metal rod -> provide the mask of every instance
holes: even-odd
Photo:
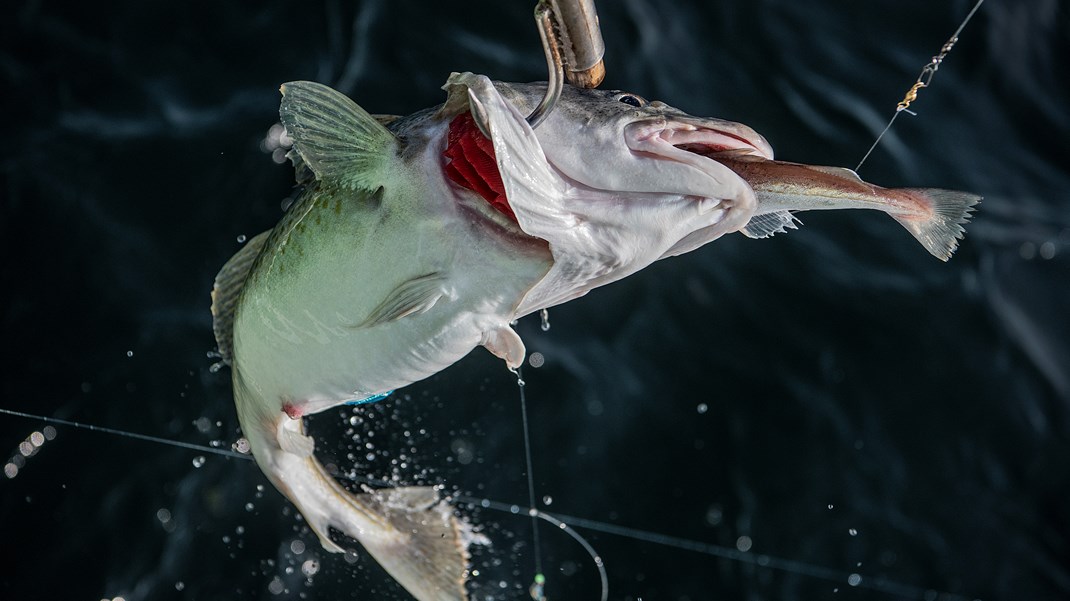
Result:
[[[543,45],[548,67],[548,76],[547,89],[543,99],[527,118],[529,125],[534,129],[542,122],[556,104],[561,94],[563,83],[563,73],[564,69],[558,39],[554,30],[553,10],[548,0],[540,0],[535,9],[535,18],[539,28],[540,37]]]
[[[558,20],[560,37],[559,43],[564,55],[564,62],[567,67],[565,75],[571,85],[586,88],[595,88],[601,83],[605,75],[605,69],[603,60],[605,49],[597,14],[593,0],[551,0],[554,13]]]

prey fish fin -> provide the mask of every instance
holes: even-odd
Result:
[[[981,200],[980,196],[970,193],[939,189],[901,189],[897,191],[914,195],[924,204],[931,206],[933,214],[926,218],[920,218],[910,215],[889,214],[906,229],[935,257],[943,261],[948,261],[958,246],[958,242],[964,235],[964,224],[968,222],[975,207]]]
[[[862,182],[863,181],[855,171],[848,168],[828,166],[812,165],[801,165],[804,167],[811,170],[820,172],[854,181]]]
[[[228,365],[232,363],[232,343],[234,314],[241,292],[254,264],[270,233],[270,229],[252,238],[233,256],[224,265],[216,276],[211,294],[211,313],[213,317],[213,329],[218,349],[224,363]]]
[[[504,360],[510,369],[515,369],[521,365],[526,354],[526,349],[524,343],[516,332],[508,326],[503,326],[484,332],[481,344],[494,355]]]
[[[399,144],[395,136],[375,118],[343,94],[325,85],[306,81],[285,83],[281,88],[280,118],[289,135],[293,138],[295,150],[320,180],[336,183],[350,189],[376,190],[386,178],[384,169],[388,161],[396,154]]]
[[[354,327],[361,328],[368,328],[392,322],[405,317],[422,313],[432,308],[445,293],[443,286],[447,276],[439,272],[432,272],[403,282],[393,289],[379,305],[361,322]]]
[[[758,239],[770,237],[778,233],[783,233],[790,229],[797,229],[801,222],[788,210],[756,215],[739,231],[748,237]]]

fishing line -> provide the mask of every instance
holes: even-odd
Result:
[[[916,100],[921,89],[929,86],[935,73],[944,59],[958,41],[960,35],[967,24],[985,1],[979,0],[969,12],[954,33],[942,47],[939,53],[931,58],[930,62],[924,66],[916,81],[898,104],[894,114],[855,168],[856,173],[868,158],[891,127],[901,112],[905,111],[913,115],[917,114],[908,108],[912,102]]]
[[[913,586],[884,578],[871,578],[858,573],[848,573],[814,564],[767,555],[740,551],[736,549],[595,520],[561,514],[550,514],[537,509],[531,495],[531,507],[525,508],[517,505],[463,495],[454,495],[454,500],[513,515],[527,513],[535,521],[541,519],[553,524],[577,541],[590,555],[598,570],[602,584],[602,601],[608,599],[608,579],[602,558],[574,527],[697,553],[808,577],[842,583],[846,582],[849,586],[920,601],[970,601],[971,597]],[[252,456],[238,452],[67,420],[0,408],[0,413],[166,445],[239,459],[253,460]],[[345,479],[382,487],[398,487],[399,483],[351,474],[341,474]]]
[[[535,574],[533,583],[530,588],[531,597],[535,601],[546,601],[543,592],[545,577],[542,571],[540,541],[533,469],[533,464],[525,389],[525,382],[522,375],[522,369],[519,365],[514,371],[516,375],[521,409],[523,430],[529,499],[529,515],[531,516],[533,532],[533,545],[535,568]]]
[[[92,431],[100,432],[182,448],[234,458],[253,460],[252,456],[235,451],[202,445],[120,430],[63,419],[31,414],[0,408],[0,414],[4,414],[32,419],[40,420],[49,423],[59,424]]]

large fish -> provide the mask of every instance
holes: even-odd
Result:
[[[526,348],[509,324],[523,315],[573,299],[666,257],[687,252],[738,229],[759,237],[771,232],[795,210],[833,206],[871,206],[889,211],[890,199],[820,199],[793,187],[790,194],[770,195],[760,172],[773,153],[764,139],[748,127],[732,122],[690,116],[661,102],[648,102],[630,93],[566,88],[555,109],[534,132],[524,118],[543,96],[544,85],[499,83],[467,72],[449,77],[446,104],[395,120],[372,116],[339,92],[318,84],[299,81],[282,86],[281,119],[294,144],[291,156],[305,190],[276,227],[251,239],[222,269],[213,288],[214,329],[224,361],[231,365],[238,418],[256,461],[273,484],[295,504],[327,550],[343,550],[328,534],[331,527],[355,539],[419,601],[464,600],[470,531],[431,487],[409,487],[352,493],[336,482],[316,459],[301,418],[344,403],[371,400],[438,372],[481,345],[514,369],[522,363]],[[944,192],[929,209],[894,209],[936,241],[926,247],[949,251],[974,196]]]

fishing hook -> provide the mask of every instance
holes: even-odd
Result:
[[[533,129],[552,111],[560,96],[565,78],[574,86],[585,88],[596,88],[606,76],[603,58],[605,49],[593,0],[540,0],[535,9],[535,17],[548,66],[548,81],[546,93],[540,103],[526,119]]]

